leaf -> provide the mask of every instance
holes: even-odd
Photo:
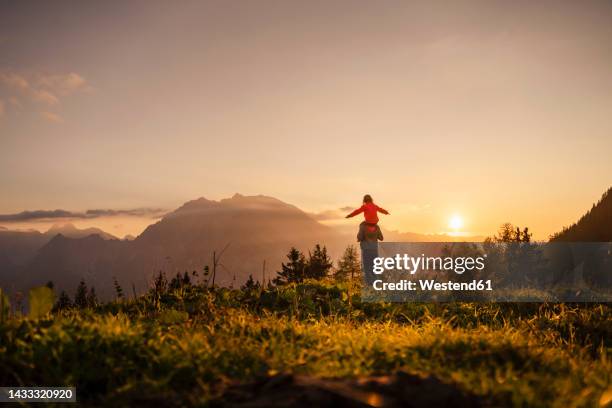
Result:
[[[182,323],[188,320],[189,316],[187,312],[180,311],[173,309],[169,309],[162,311],[159,317],[159,321],[165,324],[175,324]]]
[[[29,317],[34,319],[43,317],[47,315],[52,310],[55,296],[54,295],[53,290],[45,286],[34,288],[29,291],[29,304],[30,308],[29,313]]]

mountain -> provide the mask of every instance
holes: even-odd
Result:
[[[89,228],[81,229],[76,228],[73,224],[69,223],[63,224],[56,224],[51,227],[45,234],[51,238],[59,234],[69,238],[81,238],[86,237],[92,235],[97,235],[106,240],[114,239],[118,239],[118,238],[98,228],[93,227]]]
[[[148,288],[157,273],[162,270],[170,277],[178,272],[197,271],[201,274],[204,266],[212,267],[214,253],[218,265],[215,284],[240,286],[251,274],[257,281],[262,278],[264,260],[266,264],[266,279],[274,278],[290,248],[294,246],[307,254],[317,243],[327,246],[330,256],[336,260],[348,244],[356,244],[357,222],[340,230],[322,224],[300,209],[275,198],[261,195],[247,197],[236,193],[233,197],[217,201],[200,198],[186,203],[147,228],[133,240],[103,239],[112,236],[97,231],[84,237],[78,237],[71,226],[53,227],[52,231],[61,233],[49,238],[35,250],[32,257],[9,282],[14,289],[25,289],[52,280],[57,289],[73,293],[81,277],[90,285],[94,285],[101,298],[109,298],[114,294],[113,277],[117,279],[126,292],[136,291],[141,292]],[[446,235],[431,235],[385,231],[386,241],[447,241],[473,239],[476,237],[453,237]],[[5,285],[1,278],[9,274],[0,273],[0,285]]]
[[[262,275],[263,260],[267,265],[267,277],[275,274],[289,249],[292,245],[305,252],[317,243],[326,244],[334,256],[341,250],[343,239],[334,230],[319,223],[298,208],[274,198],[265,196],[244,196],[237,194],[228,199],[213,201],[202,198],[188,202],[156,223],[150,226],[132,242],[131,255],[135,261],[131,265],[151,271],[162,269],[175,271],[200,270],[206,265],[212,265],[213,251],[218,255],[226,248],[221,257],[216,283],[227,285],[241,283],[251,274],[257,279]]]
[[[39,250],[59,235],[72,238],[83,238],[93,234],[97,235],[105,239],[116,239],[111,235],[97,228],[79,229],[70,224],[55,225],[47,231],[43,233],[35,230],[17,231],[4,228],[0,228],[0,286],[5,288],[18,287],[24,282],[23,272],[26,267],[36,256]]]
[[[124,289],[131,289],[132,285],[139,291],[146,289],[156,273],[162,269],[168,275],[195,270],[201,272],[205,265],[212,266],[213,252],[219,259],[215,283],[222,285],[240,285],[251,273],[255,279],[261,278],[263,262],[266,260],[266,278],[274,277],[290,248],[294,246],[306,252],[317,243],[327,245],[331,256],[338,257],[346,243],[345,237],[330,228],[319,223],[298,208],[274,198],[265,196],[244,196],[237,194],[230,198],[217,201],[202,198],[188,202],[150,226],[134,240],[105,240],[95,235],[78,239],[57,236],[40,249],[26,269],[27,281],[22,286],[41,285],[52,279],[58,289],[65,289],[72,293],[81,277],[95,286],[101,297],[110,297],[113,292],[113,277],[117,277]]]
[[[612,186],[603,194],[601,199],[584,215],[575,223],[565,228],[560,232],[553,235],[549,240],[553,241],[580,242],[608,242],[612,241]]]

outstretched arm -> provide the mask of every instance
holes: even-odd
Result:
[[[377,211],[387,215],[389,215],[389,212],[383,208],[382,207],[378,207],[377,205]]]
[[[355,210],[346,216],[345,218],[350,218],[364,211],[364,206],[361,206],[361,207]]]

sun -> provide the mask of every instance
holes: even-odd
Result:
[[[450,219],[449,222],[449,226],[452,230],[456,231],[460,230],[463,225],[463,220],[461,216],[457,215],[453,215]]]

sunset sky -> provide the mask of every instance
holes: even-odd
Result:
[[[73,219],[78,226],[99,225],[118,236],[138,233],[164,211],[201,196],[216,200],[238,193],[270,195],[332,220],[342,207],[359,205],[364,192],[392,213],[381,220],[385,228],[426,233],[449,231],[449,221],[461,218],[461,231],[482,235],[492,234],[503,221],[528,226],[539,240],[577,220],[612,183],[612,1],[484,1],[480,2],[258,1],[181,2],[156,1],[62,2],[0,1],[0,214],[9,215],[28,210],[64,210],[78,213],[93,209],[124,210],[95,217]],[[9,228],[46,228],[56,221],[6,218],[0,225]]]

